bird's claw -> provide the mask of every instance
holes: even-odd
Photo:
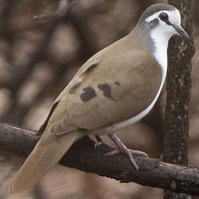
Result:
[[[112,151],[105,154],[105,156],[109,156],[114,155],[119,153],[123,153],[128,155],[130,161],[136,169],[137,170],[138,170],[138,166],[134,158],[133,159],[133,155],[137,155],[147,157],[149,156],[144,152],[136,150],[128,149],[119,138],[115,135],[109,135],[109,136],[115,144],[118,147],[116,148]]]
[[[110,156],[115,155],[120,153],[124,153],[128,155],[130,161],[136,169],[137,170],[138,170],[138,166],[133,157],[133,155],[137,155],[147,157],[149,156],[144,152],[135,150],[129,149],[128,150],[124,152],[120,150],[117,148],[115,150],[105,153],[104,156]]]

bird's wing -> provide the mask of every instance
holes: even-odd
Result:
[[[74,92],[77,87],[81,84],[81,76],[86,74],[98,65],[98,64],[96,61],[91,64],[89,64],[85,67],[84,68],[80,68],[76,75],[69,84],[59,95],[55,100],[52,105],[48,115],[46,119],[41,126],[38,132],[38,135],[41,135],[44,131],[45,130],[49,120],[52,114],[62,98],[67,92],[72,93]],[[70,131],[73,129],[77,129],[74,127],[71,128],[67,130]]]
[[[122,45],[122,41],[124,44],[126,40],[121,40],[96,54],[83,65],[69,84],[59,96],[55,104],[57,104],[47,121],[50,131],[56,134],[60,134],[73,131],[78,128],[91,130],[128,119],[136,115],[142,111],[151,103],[157,92],[161,83],[161,70],[154,58],[142,49],[132,49],[129,44]],[[119,48],[116,47],[120,43]]]

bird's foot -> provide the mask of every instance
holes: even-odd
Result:
[[[138,166],[134,158],[133,159],[133,155],[139,155],[147,157],[149,156],[144,152],[130,149],[129,149],[125,146],[123,142],[115,135],[113,134],[114,135],[109,135],[110,139],[114,142],[117,147],[118,148],[116,148],[112,151],[105,154],[105,156],[115,155],[116,154],[120,153],[124,153],[128,155],[130,161],[137,170],[138,170]]]
[[[131,154],[132,152],[132,155],[136,155],[146,157],[148,157],[148,154],[142,151],[134,150],[126,148],[128,149]],[[124,152],[117,148],[116,149],[112,151],[105,154],[105,156],[109,156],[114,155],[121,153],[125,153]]]

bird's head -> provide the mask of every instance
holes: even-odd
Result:
[[[182,27],[181,24],[181,16],[179,10],[173,6],[168,4],[156,4],[147,8],[144,12],[140,18],[139,22],[142,28],[142,29],[146,30],[153,39],[154,40],[158,39],[159,38],[157,37],[165,39],[164,38],[169,40],[172,36],[177,34],[177,35],[181,36],[186,39],[190,39],[188,35]]]

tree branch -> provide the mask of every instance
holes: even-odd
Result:
[[[167,95],[165,115],[164,140],[164,146],[162,156],[164,161],[167,162],[183,165],[188,165],[188,152],[189,130],[189,111],[191,92],[191,69],[192,67],[191,62],[194,52],[193,38],[191,41],[186,41],[180,38],[172,38],[169,45],[168,54],[168,72],[166,88],[167,90]],[[183,26],[190,36],[192,36],[192,0],[181,0],[177,1],[173,0],[168,0],[168,3],[178,8],[181,14],[182,18],[182,24]],[[165,190],[164,199],[187,199],[192,198],[188,195],[184,194],[177,194],[167,190]]]
[[[105,153],[111,150],[109,147],[102,145],[95,149],[94,146],[95,142],[87,137],[83,137],[83,138],[76,142],[71,148],[65,155],[60,162],[63,166],[67,166],[88,172],[95,173],[99,175],[108,177],[113,178],[121,182],[135,182],[140,184],[149,186],[156,187],[173,190],[173,191],[199,195],[199,169],[195,168],[180,166],[168,163],[165,163],[157,159],[148,158],[140,157],[135,157],[137,163],[139,167],[139,171],[136,171],[132,166],[126,156],[121,154],[109,157],[104,156]],[[27,130],[2,124],[0,127],[0,150],[11,152],[17,155],[26,156],[31,152],[37,142],[38,138],[34,132]]]

